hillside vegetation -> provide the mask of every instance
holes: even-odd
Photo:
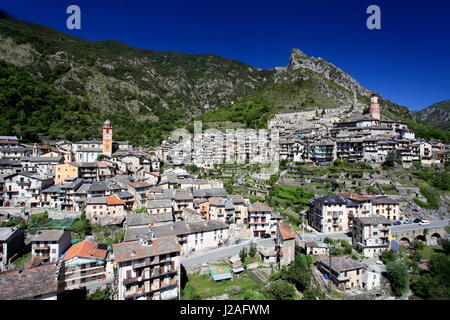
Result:
[[[419,120],[427,122],[447,130],[450,129],[450,100],[446,100],[432,105],[417,113],[416,113],[415,117]]]
[[[196,55],[134,48],[117,41],[89,41],[72,36],[47,27],[17,20],[0,12],[0,57],[2,73],[0,106],[2,110],[0,132],[4,135],[17,135],[30,142],[37,142],[44,136],[74,140],[101,137],[101,123],[108,118],[114,123],[116,140],[128,140],[133,144],[145,146],[158,145],[175,128],[186,127],[192,131],[192,121],[197,118],[206,122],[205,126],[265,128],[268,119],[280,111],[308,108],[326,109],[344,106],[367,107],[371,91],[364,88],[348,74],[323,59],[310,57],[296,48],[292,50],[288,67],[262,70],[238,61],[210,54]],[[418,136],[440,138],[448,142],[448,133],[420,122],[414,122],[410,110],[381,98],[382,115],[387,118],[411,122],[418,131]]]

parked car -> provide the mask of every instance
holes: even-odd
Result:
[[[392,222],[392,225],[400,225],[403,223],[400,221],[396,221]]]
[[[418,223],[422,222],[422,220],[418,218],[417,218],[413,220],[414,223]]]
[[[428,221],[422,221],[418,224],[421,225],[428,225],[431,223]]]
[[[428,218],[421,218],[422,221],[426,222],[430,222],[430,219]]]
[[[265,234],[261,237],[264,238],[269,238],[272,236],[269,234]]]
[[[236,241],[235,239],[235,244],[240,244],[241,242],[240,238],[239,240],[238,238]]]
[[[403,221],[403,224],[409,224],[413,223],[413,221],[409,219],[407,219]]]

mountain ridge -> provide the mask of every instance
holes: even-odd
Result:
[[[442,128],[448,130],[450,129],[450,99],[448,99],[431,105],[427,107],[422,110],[415,113],[414,115],[416,119],[430,123],[434,125]]]
[[[169,130],[198,118],[217,118],[222,111],[225,120],[230,117],[252,127],[261,127],[271,115],[279,111],[313,107],[318,109],[351,106],[363,113],[369,103],[370,95],[376,93],[381,97],[382,115],[386,118],[396,120],[411,120],[413,116],[410,110],[383,98],[380,94],[365,88],[349,74],[324,59],[311,57],[295,47],[291,52],[288,65],[264,70],[233,59],[224,58],[214,54],[204,54],[198,55],[136,48],[115,40],[90,41],[60,32],[49,27],[29,23],[0,15],[0,59],[15,66],[18,72],[26,72],[38,81],[49,85],[87,108],[92,115],[91,127],[110,117],[117,129],[117,136],[122,139],[145,145],[158,143]],[[12,124],[6,131],[14,134],[15,119],[5,119]],[[43,132],[51,136],[66,133],[56,128],[51,132]],[[81,129],[70,137],[86,137]],[[243,108],[232,115],[226,111]],[[155,133],[146,127],[153,127]]]

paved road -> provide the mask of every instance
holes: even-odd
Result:
[[[419,230],[428,228],[439,227],[444,227],[449,225],[449,221],[448,219],[446,220],[440,220],[430,221],[430,225],[425,225],[423,226],[415,223],[409,224],[404,224],[395,226],[391,226],[391,233],[404,232],[406,232],[414,230]]]
[[[251,244],[251,240],[247,240],[237,245],[232,245],[224,247],[209,251],[204,254],[182,258],[181,262],[185,268],[188,267],[201,264],[206,263],[211,260],[215,260],[226,257],[234,255],[239,253],[242,248],[247,247]],[[253,239],[257,247],[265,247],[272,246],[276,243],[274,238],[269,238],[267,239]]]
[[[298,232],[298,238],[307,241],[320,241],[327,237],[333,239],[342,239],[351,241],[351,237],[349,236],[345,233],[344,232],[330,233],[325,234],[321,233],[305,233],[304,235],[304,239],[302,239],[303,235],[302,232]]]

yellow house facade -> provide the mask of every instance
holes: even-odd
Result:
[[[77,178],[79,174],[78,170],[80,169],[78,167],[69,163],[64,163],[66,164],[62,164],[56,165],[55,180],[55,184],[62,184],[66,178],[73,177]]]

